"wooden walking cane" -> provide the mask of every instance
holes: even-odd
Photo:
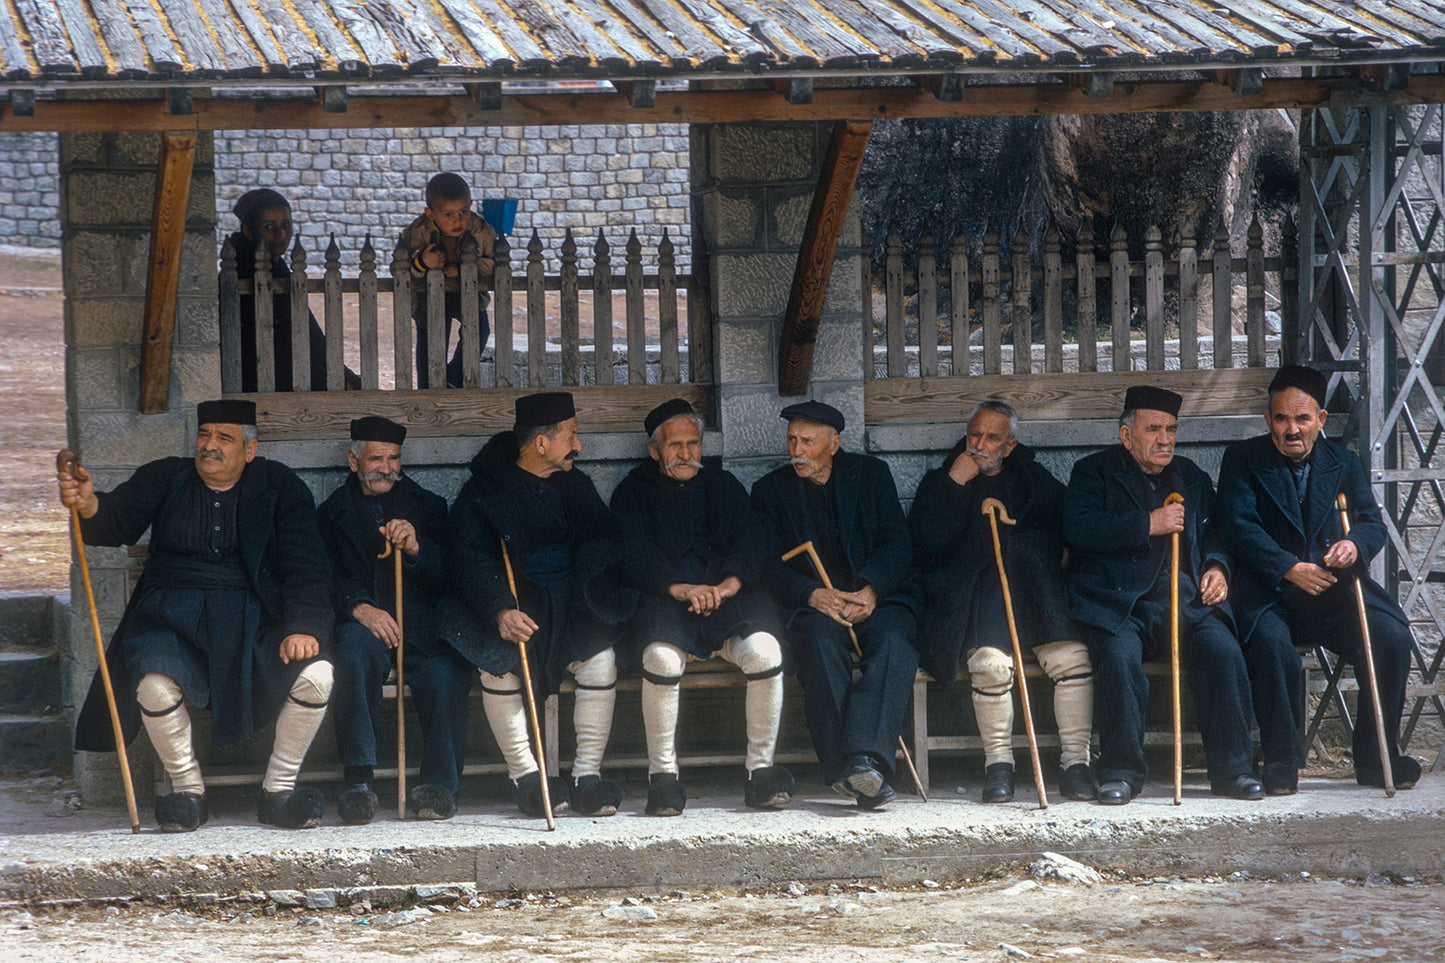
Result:
[[[1171,535],[1170,632],[1171,698],[1173,733],[1173,771],[1174,805],[1182,805],[1182,727],[1181,694],[1180,639],[1179,618],[1180,534],[1174,531]],[[1165,505],[1185,502],[1181,493],[1171,492],[1165,499]]]
[[[405,686],[404,671],[404,646],[403,564],[402,551],[394,549],[393,543],[388,538],[385,550],[377,556],[381,560],[391,555],[394,559],[394,578],[398,634],[401,638],[396,651],[398,775],[398,818],[404,821],[406,817],[407,789],[407,761],[404,695]]]
[[[1367,612],[1362,583],[1357,574],[1353,579],[1356,603],[1362,636],[1362,647],[1368,688],[1372,704],[1379,749],[1384,789],[1387,797],[1394,797],[1396,790],[1394,785],[1392,764],[1384,724],[1367,617]],[[1345,494],[1341,491],[1337,497],[1337,504],[1340,514],[1343,536],[1348,537],[1351,528],[1348,513],[1348,502]]]
[[[786,562],[801,554],[807,554],[826,589],[833,590],[833,586],[811,540],[803,543],[783,554],[781,560]],[[924,803],[929,800],[905,742],[900,734],[898,744],[919,795]],[[850,624],[848,632],[855,654],[861,659],[863,654],[855,631]]]
[[[99,621],[96,603],[81,531],[81,520],[78,506],[72,505],[70,509],[73,540],[80,566],[89,609],[92,630],[99,662],[98,666],[110,716],[127,809],[132,832],[138,834],[140,826],[136,799],[121,722],[115,697]],[[58,467],[78,479],[79,463],[68,450],[63,452],[57,462]]]
[[[989,518],[995,555],[1003,596],[1007,623],[1012,645],[1014,665],[1023,713],[1033,772],[1041,810],[1049,808],[1039,753],[1038,742],[1033,720],[1022,655],[1011,598],[1011,593],[1002,553],[998,524],[1015,525],[1016,521],[1009,516],[1006,508],[999,499],[990,497],[983,500],[980,511]]]
[[[549,831],[555,831],[555,819],[551,804],[548,772],[544,754],[543,734],[539,724],[535,695],[532,684],[527,652],[525,643],[517,643],[519,648],[524,690],[526,694],[526,703],[535,741],[535,754],[538,765],[543,806],[546,821]],[[520,610],[520,599],[517,592],[513,571],[505,541],[500,540],[501,550],[509,589]]]

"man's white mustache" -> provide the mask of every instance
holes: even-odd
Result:
[[[218,460],[224,460],[224,453],[219,450],[214,450],[198,449],[196,454],[198,458],[204,458]]]
[[[789,465],[797,467],[798,466],[815,467],[815,463],[804,455],[798,455],[789,458]]]
[[[668,470],[678,467],[689,467],[699,471],[704,467],[701,462],[697,460],[685,458],[678,458],[669,461],[666,466]]]
[[[395,482],[399,481],[402,476],[400,471],[392,472],[385,472],[377,470],[367,473],[362,476],[363,480],[369,481],[384,480]]]

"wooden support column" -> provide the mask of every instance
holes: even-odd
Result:
[[[809,385],[813,353],[839,239],[853,188],[872,129],[872,122],[839,121],[836,125],[821,169],[799,255],[782,331],[779,355],[779,392],[783,397],[803,395]]]
[[[140,374],[139,411],[144,414],[164,413],[170,407],[168,397],[187,206],[197,138],[193,133],[165,133],[162,137],[153,214],[147,284],[145,329]]]

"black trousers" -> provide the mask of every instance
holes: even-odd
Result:
[[[1293,658],[1278,665],[1263,661],[1258,666],[1251,664],[1255,711],[1260,727],[1264,761],[1303,766],[1305,750],[1296,724],[1304,711],[1304,694],[1301,687],[1300,660],[1295,647],[1320,645],[1344,659],[1353,668],[1360,683],[1360,696],[1355,721],[1352,750],[1356,767],[1376,768],[1380,765],[1378,739],[1363,666],[1363,647],[1353,586],[1344,579],[1319,596],[1301,598],[1290,607],[1272,606],[1261,614],[1253,629],[1246,650],[1260,645],[1272,650],[1287,649]],[[1412,658],[1412,639],[1408,627],[1387,613],[1371,607],[1366,610],[1388,749],[1392,758],[1399,755],[1397,738]]]
[[[1095,768],[1099,782],[1126,781],[1135,793],[1141,792],[1147,773],[1143,744],[1149,684],[1141,665],[1146,658],[1169,657],[1170,607],[1151,596],[1139,601],[1122,627],[1112,634],[1094,628],[1088,642],[1095,673],[1095,727],[1100,739],[1100,755]],[[1251,772],[1254,764],[1250,734],[1250,679],[1243,651],[1226,618],[1212,607],[1180,602],[1181,660],[1188,676],[1205,751],[1208,776],[1214,782]]]
[[[904,604],[879,604],[868,620],[854,626],[862,652],[860,678],[853,680],[853,648],[846,628],[814,610],[802,610],[793,617],[786,634],[794,655],[796,673],[803,688],[805,716],[826,783],[830,785],[845,777],[844,759],[859,752],[875,757],[890,778],[919,660],[915,643],[918,620]]]
[[[467,700],[476,671],[449,646],[439,641],[427,646],[407,642],[405,656],[410,695],[418,713],[422,735],[420,784],[438,786],[455,795],[459,788],[467,735]],[[377,762],[377,731],[382,722],[382,686],[393,664],[392,652],[363,625],[353,622],[338,625],[333,649],[334,684],[331,702],[338,750],[343,766],[375,766]]]

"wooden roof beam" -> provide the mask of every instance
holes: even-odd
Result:
[[[487,111],[501,110],[502,104],[502,86],[500,82],[472,83],[464,86],[480,110]]]
[[[191,116],[194,112],[194,101],[192,89],[188,87],[175,87],[167,89],[167,110],[171,116]]]
[[[1411,79],[1411,65],[1407,63],[1400,64],[1382,64],[1364,65],[1355,69],[1356,75],[1365,83],[1378,90],[1391,92],[1404,90],[1409,86]]]
[[[814,86],[812,78],[800,77],[790,77],[771,81],[770,85],[780,95],[786,98],[790,105],[800,105],[811,104],[813,100]]]
[[[780,340],[779,359],[779,393],[786,397],[805,394],[808,387],[815,344],[838,245],[852,191],[872,129],[872,122],[839,121],[835,125],[819,176],[798,258]]]
[[[612,85],[627,101],[629,106],[634,109],[650,109],[656,106],[656,80],[646,80],[620,81],[613,81]]]
[[[36,100],[35,91],[31,89],[18,88],[10,91],[10,104],[13,115],[17,117],[35,117]]]
[[[1113,97],[1115,77],[1115,73],[1104,71],[1091,71],[1084,73],[1074,73],[1066,75],[1066,81],[1069,85],[1082,90],[1085,96],[1094,100],[1105,100]]]
[[[346,86],[334,85],[326,85],[317,88],[318,97],[322,105],[323,111],[329,114],[345,114],[348,108],[348,92]]]
[[[173,347],[187,208],[197,139],[194,133],[167,132],[162,136],[153,212],[145,307],[145,322],[140,373],[139,411],[145,415],[168,411]]]
[[[1247,67],[1239,69],[1215,71],[1216,80],[1240,96],[1257,96],[1262,93],[1264,76],[1263,69],[1259,67]]]
[[[915,80],[921,88],[929,92],[940,102],[949,103],[955,103],[961,100],[967,83],[965,74],[960,73],[922,75]]]

